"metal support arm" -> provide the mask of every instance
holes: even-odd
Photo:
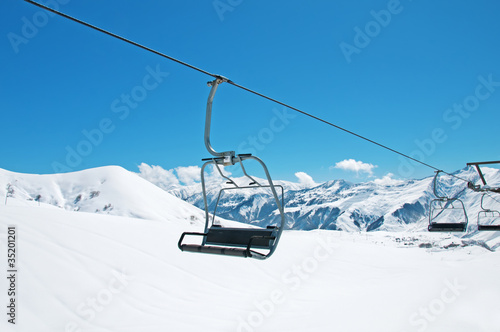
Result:
[[[231,151],[219,152],[215,151],[211,144],[210,139],[211,120],[212,110],[212,105],[215,93],[219,84],[228,81],[225,77],[217,77],[215,80],[207,83],[211,88],[208,99],[207,103],[206,112],[205,131],[204,136],[205,145],[209,153],[216,157],[220,157],[224,158],[224,165],[234,165],[233,159],[235,155],[235,151]]]

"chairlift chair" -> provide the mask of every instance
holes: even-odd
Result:
[[[210,144],[210,129],[213,98],[219,84],[229,81],[225,78],[219,76],[213,81],[208,83],[211,89],[207,102],[204,139],[207,150],[214,157],[203,159],[204,163],[201,169],[201,181],[205,212],[205,227],[203,232],[184,232],[179,239],[178,246],[181,251],[242,257],[246,258],[267,259],[273,254],[277,247],[280,237],[285,226],[285,220],[283,198],[283,186],[274,185],[268,170],[266,166],[262,160],[250,154],[240,154],[236,155],[234,151],[216,152]],[[228,190],[248,190],[259,189],[270,189],[280,215],[278,224],[262,227],[226,227],[216,224],[215,217],[222,193]],[[214,165],[221,177],[225,179],[230,187],[221,189],[213,213],[213,218],[210,218],[205,179],[205,170],[208,165]],[[239,164],[245,176],[250,182],[248,186],[240,186],[232,179],[221,171],[220,166],[230,166]],[[255,160],[262,166],[267,179],[267,184],[261,184],[248,174],[244,166],[245,160]],[[197,243],[184,243],[185,237],[200,237],[201,241]],[[276,188],[281,188],[281,200],[279,199]]]
[[[486,193],[484,193],[481,198],[481,210],[478,214],[478,218],[477,225],[479,231],[500,231],[500,212],[496,210],[492,210],[484,207],[483,202]]]
[[[428,231],[435,232],[463,232],[467,230],[468,219],[464,204],[460,199],[441,196],[437,193],[437,184],[439,173],[442,171],[437,171],[433,181],[433,191],[436,198],[430,202],[429,213],[429,220]],[[438,220],[446,220],[443,222]]]

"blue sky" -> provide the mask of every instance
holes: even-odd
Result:
[[[428,0],[374,1],[265,1],[231,0],[209,1],[140,1],[53,0],[42,1],[68,14],[214,73],[226,76],[237,83],[273,97],[447,171],[456,171],[472,161],[500,160],[498,129],[500,117],[500,36],[499,3],[491,1],[432,1]],[[55,17],[22,0],[4,0],[0,5],[1,112],[3,137],[0,168],[18,172],[50,173],[117,164],[135,172],[142,162],[170,169],[182,166],[201,165],[201,158],[210,157],[203,144],[204,115],[210,77],[197,72],[60,17]],[[264,160],[276,179],[296,180],[295,172],[306,172],[317,182],[342,178],[356,182],[380,178],[392,172],[394,178],[420,178],[434,174],[432,169],[405,161],[390,152],[224,83],[216,94],[214,105],[212,143],[217,150],[235,150],[239,153],[253,152]]]

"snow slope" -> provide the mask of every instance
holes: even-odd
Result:
[[[490,331],[500,332],[500,286],[500,253],[488,251],[480,246],[465,244],[444,234],[371,232],[363,234],[321,230],[313,231],[285,231],[276,253],[269,260],[264,261],[179,252],[177,241],[182,231],[197,229],[189,220],[180,221],[183,212],[175,211],[165,215],[162,221],[63,210],[39,206],[8,206],[0,206],[0,258],[6,263],[6,239],[7,225],[16,225],[19,270],[18,283],[18,317],[16,326],[7,323],[5,312],[0,321],[0,331],[46,332],[63,331],[123,332],[196,331]],[[1,302],[6,303],[7,279],[0,278]]]
[[[181,223],[188,220],[194,224],[203,224],[205,217],[203,211],[175,197],[135,174],[117,166],[108,166],[76,172],[60,174],[37,175],[16,173],[0,169],[0,197],[5,198],[7,184],[11,184],[14,191],[13,197],[7,198],[7,205],[57,207],[67,210],[85,212],[91,212],[137,218],[157,220],[176,220]],[[35,199],[40,194],[40,205]]]

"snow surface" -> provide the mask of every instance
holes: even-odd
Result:
[[[1,257],[6,257],[5,241],[7,225],[16,225],[18,229],[19,267],[19,297],[18,320],[15,328],[2,319],[1,331],[286,331],[500,331],[500,288],[497,283],[500,276],[500,254],[477,246],[453,247],[443,235],[425,234],[399,234],[379,232],[364,234],[329,231],[286,231],[274,256],[265,261],[187,253],[178,250],[177,241],[181,232],[191,228],[174,221],[158,221],[31,207],[1,206],[0,211]],[[420,248],[417,243],[441,243],[450,247]],[[6,290],[6,281],[3,277],[0,288]]]
[[[23,175],[0,171],[0,182],[15,182],[15,197],[9,198],[7,205],[0,204],[0,261],[6,272],[7,252],[6,239],[7,225],[16,225],[19,269],[17,325],[7,324],[6,305],[0,321],[0,331],[118,331],[417,331],[500,331],[500,286],[500,252],[492,251],[476,237],[459,238],[454,236],[424,232],[344,232],[324,230],[302,231],[285,231],[275,254],[267,261],[181,252],[176,245],[182,231],[201,230],[203,211],[167,193],[134,174],[116,167],[53,176]],[[60,208],[48,203],[30,201],[27,186],[31,186],[50,202],[56,199]],[[7,278],[0,278],[1,302],[7,303]],[[90,191],[100,191],[99,196],[91,198]],[[101,211],[109,203],[114,210]],[[0,195],[5,195],[5,186],[1,185]],[[73,200],[82,194],[80,202]]]

